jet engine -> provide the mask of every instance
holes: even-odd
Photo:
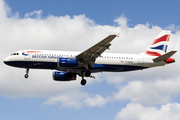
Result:
[[[58,81],[67,81],[76,80],[76,74],[75,73],[71,73],[63,72],[62,72],[57,71],[53,72],[53,80]]]
[[[57,66],[60,67],[77,67],[79,64],[77,60],[76,59],[68,58],[58,58],[57,62]]]

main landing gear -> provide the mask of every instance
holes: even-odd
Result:
[[[81,84],[83,86],[86,84],[86,80],[83,78],[82,77]]]
[[[84,75],[86,77],[90,77],[91,73],[91,71],[87,70],[84,74],[82,71],[82,75],[80,76],[82,76],[81,85],[83,86],[88,82],[84,79]]]
[[[26,78],[28,78],[29,74],[28,76],[29,70],[29,68],[26,68],[26,74],[23,76]]]

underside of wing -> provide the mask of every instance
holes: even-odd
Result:
[[[101,56],[101,55],[107,48],[108,50],[111,45],[110,42],[118,35],[110,35],[95,45],[83,52],[76,56],[76,59],[83,63],[83,65],[85,68],[89,68],[88,67],[89,64],[92,68],[97,57]]]

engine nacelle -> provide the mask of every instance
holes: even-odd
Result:
[[[53,72],[53,80],[58,81],[67,81],[76,80],[76,74],[75,73],[71,73],[63,72],[62,72],[57,71]]]
[[[76,59],[68,58],[58,58],[57,62],[57,66],[60,67],[77,67],[79,64],[77,60]]]

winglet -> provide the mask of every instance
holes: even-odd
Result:
[[[121,32],[120,32],[115,35],[118,37],[119,37],[119,36]]]

